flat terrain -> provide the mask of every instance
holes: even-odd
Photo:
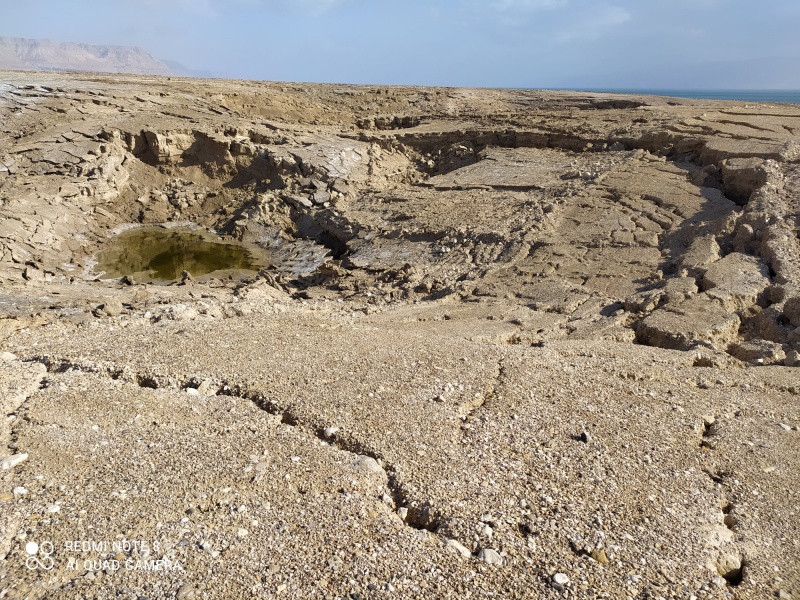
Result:
[[[800,107],[586,93],[331,85],[0,72],[0,460],[0,598],[66,598],[800,598]],[[204,230],[267,252],[271,263],[257,273],[217,272],[156,286],[138,274],[106,280],[97,259],[122,230],[179,225]]]

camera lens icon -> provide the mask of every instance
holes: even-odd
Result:
[[[54,551],[54,547],[52,543],[48,541],[39,544],[32,541],[26,544],[25,548],[25,552],[29,555],[25,562],[27,568],[33,570],[42,569],[48,571],[54,568],[54,561],[51,556]]]

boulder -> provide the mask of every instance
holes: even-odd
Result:
[[[796,327],[800,327],[800,296],[795,296],[786,300],[783,309],[784,316],[788,319],[792,326]]]
[[[669,349],[687,350],[697,345],[711,345],[724,348],[737,338],[740,321],[739,317],[722,306],[706,297],[697,296],[675,306],[669,305],[662,309],[657,310],[640,322],[636,328],[636,338],[639,343]]]
[[[771,284],[768,267],[755,257],[739,253],[731,253],[708,267],[701,282],[701,286],[708,296],[720,302],[729,310],[742,310],[754,305]]]
[[[780,344],[764,340],[754,340],[735,345],[731,348],[730,353],[736,358],[745,362],[758,365],[783,365],[786,358],[786,354]]]
[[[734,158],[722,161],[721,166],[722,179],[726,195],[740,205],[746,204],[754,191],[764,185],[767,180],[767,173],[760,158]]]

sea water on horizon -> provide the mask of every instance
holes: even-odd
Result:
[[[729,100],[751,102],[800,104],[800,90],[679,90],[657,89],[636,89],[632,88],[616,89],[598,89],[583,89],[574,91],[585,91],[615,93],[643,95],[663,96],[694,99],[721,100]]]

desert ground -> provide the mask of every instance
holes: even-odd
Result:
[[[493,598],[800,599],[800,106],[571,92],[302,84],[10,71],[0,73],[0,551],[0,598],[236,599],[241,598]],[[158,231],[202,237],[208,244],[260,256],[251,268],[183,269],[171,281],[155,281],[148,262],[135,257]]]

